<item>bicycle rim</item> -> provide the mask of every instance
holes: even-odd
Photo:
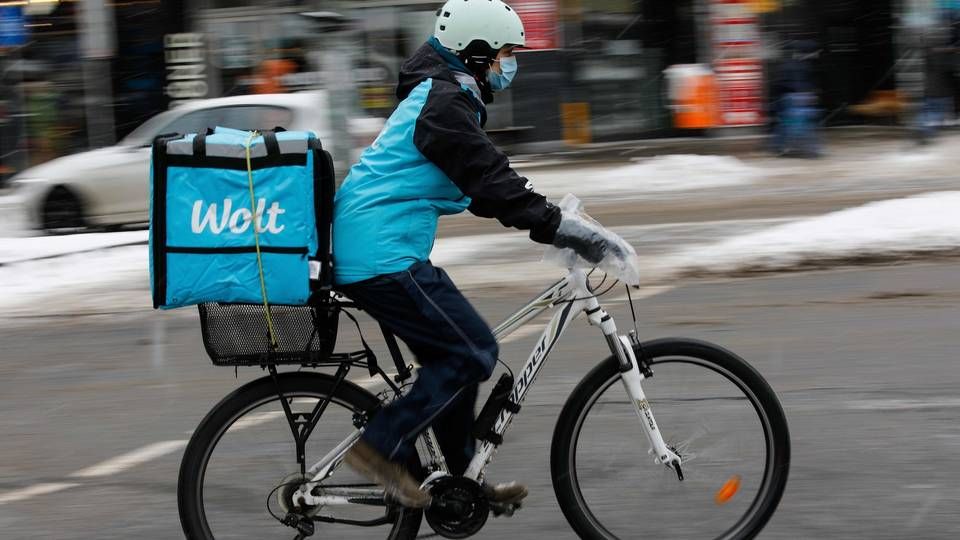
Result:
[[[209,539],[228,540],[234,538],[289,539],[296,531],[279,523],[267,510],[268,500],[273,513],[282,518],[285,514],[280,505],[276,491],[290,475],[299,473],[293,438],[278,396],[274,394],[250,402],[222,423],[203,452],[196,498],[200,503],[197,508],[205,537]],[[362,408],[334,396],[306,445],[306,465],[310,466],[354,430],[353,417]],[[393,539],[400,528],[401,512],[396,513],[397,518],[392,525],[370,528],[341,524],[316,523],[317,533],[333,538],[368,538],[379,533]],[[347,505],[319,509],[318,515],[363,521],[384,517],[387,511],[383,506]],[[320,398],[326,396],[324,392],[300,390],[286,393],[294,412],[309,412]],[[369,485],[368,481],[341,466],[325,484],[348,485]]]
[[[645,537],[662,539],[677,538],[739,539],[752,537],[751,522],[762,511],[772,485],[775,458],[771,423],[760,401],[747,384],[725,368],[707,360],[684,356],[665,356],[652,361],[654,377],[644,382],[644,389],[665,441],[682,456],[684,479],[680,481],[676,471],[655,462],[634,409],[620,384],[619,372],[612,375],[589,397],[576,420],[569,456],[575,495],[593,529],[606,538]]]

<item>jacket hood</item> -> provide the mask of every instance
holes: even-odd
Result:
[[[401,66],[396,94],[399,100],[405,99],[415,87],[428,78],[443,80],[457,84],[452,68],[428,40],[409,58]]]

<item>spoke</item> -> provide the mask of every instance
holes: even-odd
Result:
[[[357,430],[349,436],[326,454],[323,458],[311,467],[305,476],[312,476],[314,482],[322,481],[331,476],[335,470],[339,467],[343,455],[354,443],[360,436],[362,430]]]
[[[767,465],[766,434],[750,396],[725,374],[699,362],[658,362],[647,397],[667,446],[681,458],[680,471],[672,464],[653,465],[651,455],[637,461],[637,448],[645,426],[634,426],[633,403],[616,392],[619,377],[612,374],[606,385],[599,385],[581,420],[573,463],[579,492],[592,520],[602,523],[611,536],[645,536],[665,538],[720,537],[740,526],[740,518],[753,509]],[[661,522],[671,526],[662,528],[652,523],[649,530],[637,530],[633,503],[642,499],[647,512],[656,514]],[[643,450],[650,448],[644,437]]]
[[[699,456],[699,452],[690,451],[691,444],[704,436],[710,433],[710,431],[706,424],[701,422],[697,429],[687,438],[679,442],[669,442],[681,456],[685,464]]]

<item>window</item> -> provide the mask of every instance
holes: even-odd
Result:
[[[277,126],[288,127],[293,119],[292,111],[283,107],[267,106],[240,106],[220,109],[221,114],[218,125],[235,129],[256,130],[272,129]]]
[[[205,130],[209,127],[215,127],[218,125],[217,118],[218,109],[210,109],[191,112],[186,114],[175,120],[162,129],[162,133],[197,133]]]
[[[265,130],[280,126],[289,128],[293,118],[293,112],[286,107],[261,105],[236,105],[238,106],[219,107],[194,111],[178,116],[176,110],[161,113],[138,128],[125,139],[123,143],[136,146],[148,145],[158,135],[168,133],[196,133],[218,126],[246,130]]]
[[[214,127],[220,126],[229,128],[247,130],[258,130],[271,129],[278,126],[288,126],[293,119],[293,112],[286,108],[274,106],[248,105],[239,105],[230,107],[221,107],[196,111],[187,114],[168,125],[163,131],[181,133],[196,133]]]

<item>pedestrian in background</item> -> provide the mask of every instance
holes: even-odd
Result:
[[[818,56],[818,48],[814,42],[809,40],[797,40],[788,42],[785,46],[785,58],[777,71],[771,90],[771,106],[773,125],[771,144],[771,150],[778,155],[786,157],[817,157],[821,155],[819,136],[817,132],[818,101],[815,90],[812,61]]]
[[[926,33],[922,44],[924,65],[924,88],[923,101],[918,120],[918,143],[923,144],[930,142],[936,135],[937,131],[948,119],[952,121],[954,114],[954,79],[956,47],[952,45],[949,27],[933,27]]]

